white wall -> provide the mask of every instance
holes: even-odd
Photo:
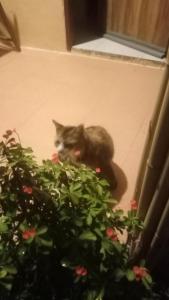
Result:
[[[1,2],[7,14],[10,16],[14,13],[16,15],[19,27],[21,46],[25,46],[41,48],[55,50],[66,50],[66,34],[65,25],[64,4],[64,0],[2,0]]]

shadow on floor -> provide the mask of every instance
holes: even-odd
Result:
[[[128,186],[127,178],[125,174],[121,168],[115,163],[113,163],[113,168],[117,181],[117,188],[113,191],[112,192],[113,198],[117,200],[119,203],[123,195],[126,191]]]
[[[0,49],[0,57],[11,52],[13,50],[8,50]]]

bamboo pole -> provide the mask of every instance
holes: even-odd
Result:
[[[169,174],[169,150],[168,152],[168,156],[165,163],[158,185],[156,186],[156,190],[147,213],[144,224],[144,230],[142,236],[142,242],[141,251],[143,256],[145,256],[150,247],[151,244],[154,237],[154,233],[156,233],[157,228],[164,211],[168,199],[169,193],[169,186],[168,182]]]
[[[140,164],[139,171],[136,182],[134,196],[133,198],[140,202],[141,201],[140,196],[143,189],[143,179],[148,167],[147,163],[154,136],[155,130],[157,126],[157,124],[161,109],[164,98],[166,92],[167,86],[169,83],[169,46],[166,52],[166,65],[162,82],[157,101],[152,118],[150,122],[149,129],[147,135],[145,144]],[[147,212],[145,211],[139,214],[143,221]],[[146,208],[148,209],[148,205]]]
[[[158,267],[162,264],[159,262],[167,260],[165,259],[167,258],[168,260],[169,244],[169,230],[168,232],[169,224],[169,199],[168,197],[167,203],[164,210],[160,221],[158,226],[151,243],[148,253],[147,258],[147,262],[151,269],[160,268]]]
[[[159,115],[163,101],[166,90],[167,85],[169,80],[169,66],[167,63],[166,65],[162,82],[160,90],[157,101],[152,118],[149,125],[149,129],[147,135],[145,144],[141,160],[135,188],[134,196],[133,198],[137,200],[139,200],[141,192],[142,184],[143,184],[143,180],[146,168],[146,166],[149,154],[151,148],[155,130],[157,123]]]
[[[145,174],[142,185],[142,189],[140,194],[138,214],[141,219],[144,220],[151,202],[154,193],[166,158],[169,147],[169,90],[169,81],[167,87],[161,109],[158,119],[153,139],[151,145],[152,145],[150,151],[146,166]]]

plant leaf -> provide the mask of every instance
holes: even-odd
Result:
[[[91,240],[96,241],[97,239],[96,235],[90,231],[86,231],[82,233],[79,237],[79,239],[84,240]]]
[[[53,242],[50,240],[46,240],[38,237],[37,240],[39,244],[47,247],[52,247],[53,246]]]
[[[142,280],[142,282],[147,290],[150,290],[151,289],[150,285],[147,281],[145,277],[143,277]]]
[[[8,225],[4,223],[0,223],[0,233],[4,233],[8,231]]]
[[[91,215],[89,214],[87,217],[86,221],[87,225],[91,226],[90,225],[92,224],[92,220],[93,220]]]
[[[148,274],[144,277],[147,282],[151,285],[153,281],[152,282],[152,277]]]
[[[116,269],[114,273],[117,280],[121,280],[125,275],[125,273],[122,269],[118,268],[119,269]]]
[[[45,226],[38,228],[36,232],[36,235],[41,235],[47,232],[48,230],[49,229]]]
[[[7,269],[6,271],[5,268],[1,270],[0,271],[0,278],[2,278],[6,277],[7,273]]]
[[[135,279],[135,275],[133,271],[129,269],[126,271],[126,276],[129,282],[130,281],[134,281]]]

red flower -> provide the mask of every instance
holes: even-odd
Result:
[[[81,151],[80,150],[75,150],[74,155],[78,157],[79,155],[80,157]]]
[[[114,228],[108,227],[106,230],[106,234],[108,238],[112,239],[113,241],[117,241],[118,239],[116,232],[112,229]]]
[[[86,276],[88,272],[86,268],[82,266],[77,266],[75,269],[75,271],[76,275],[81,276]]]
[[[28,240],[30,238],[34,238],[35,234],[36,236],[36,232],[35,228],[31,228],[33,229],[25,230],[22,234],[23,239]]]
[[[108,237],[112,237],[113,233],[114,235],[114,230],[110,227],[109,226],[106,230],[106,234]]]
[[[98,166],[95,170],[96,173],[101,173],[101,170]]]
[[[24,185],[22,188],[23,192],[28,194],[32,194],[33,190],[32,187],[26,186]]]
[[[134,266],[133,269],[133,271],[136,277],[137,282],[138,281],[145,277],[148,273],[146,268],[137,266]]]
[[[51,159],[53,163],[59,163],[59,158],[57,153],[55,153],[52,155],[52,159]]]
[[[136,200],[132,200],[131,203],[131,210],[137,210],[138,209],[138,205]]]

